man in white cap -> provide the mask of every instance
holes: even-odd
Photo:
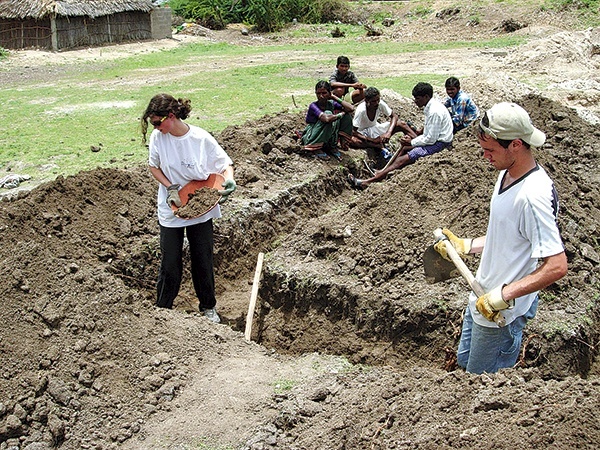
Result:
[[[485,113],[479,124],[479,143],[487,160],[500,171],[490,203],[490,215],[486,235],[473,239],[461,239],[445,228],[444,233],[461,256],[482,252],[480,264],[475,277],[486,293],[479,298],[471,292],[464,317],[462,333],[457,353],[457,363],[471,373],[494,373],[500,369],[514,366],[518,358],[522,340],[522,332],[527,322],[535,316],[538,303],[538,292],[567,274],[567,259],[556,222],[558,210],[558,197],[552,181],[542,167],[538,165],[530,147],[541,147],[547,138],[541,131],[534,127],[528,114],[522,107],[513,103],[498,103]],[[443,243],[438,243],[435,248],[443,256],[448,258]],[[501,314],[506,324],[500,327],[497,323]]]

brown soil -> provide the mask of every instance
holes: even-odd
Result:
[[[189,194],[187,202],[176,210],[174,214],[178,217],[186,219],[194,218],[204,214],[215,206],[221,197],[217,189],[206,187],[202,187]]]
[[[596,448],[600,439],[597,412],[600,407],[600,380],[595,362],[600,326],[598,263],[600,130],[595,126],[599,55],[585,53],[585,42],[593,43],[594,33],[555,30],[562,22],[523,11],[516,21],[529,17],[543,33],[523,48],[507,51],[465,49],[469,64],[454,73],[449,61],[456,60],[456,52],[428,52],[382,62],[378,70],[402,75],[429,61],[422,71],[458,75],[483,109],[500,100],[514,100],[530,111],[534,123],[548,134],[548,143],[535,154],[554,179],[561,198],[560,225],[569,260],[569,275],[544,291],[538,317],[529,325],[518,367],[493,375],[473,375],[451,368],[468,288],[461,279],[430,285],[426,282],[420,259],[437,226],[449,226],[460,235],[475,236],[485,231],[490,193],[496,174],[482,158],[471,132],[458,134],[453,150],[429,157],[362,191],[351,190],[345,181],[348,171],[363,177],[365,152],[351,149],[340,162],[322,162],[299,154],[293,131],[302,127],[304,111],[285,112],[224,130],[217,138],[235,162],[238,189],[224,206],[224,217],[215,222],[218,308],[223,324],[215,326],[199,314],[188,273],[173,311],[153,307],[158,251],[155,199],[156,184],[145,167],[93,170],[4,196],[0,216],[0,284],[4,325],[0,329],[0,449],[70,449],[272,449]],[[415,39],[433,32],[456,40],[473,31],[465,25],[469,13],[414,23],[407,20],[387,38]],[[243,336],[258,253],[266,254],[250,343]],[[384,99],[404,117],[422,125],[422,113],[407,99],[384,89]],[[506,15],[497,11],[477,27],[475,33],[490,34]],[[32,63],[24,76],[42,80],[48,75]]]

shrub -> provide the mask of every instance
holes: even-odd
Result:
[[[271,32],[280,30],[287,20],[285,9],[286,2],[274,0],[249,0],[246,12],[247,12],[247,21],[258,31],[267,32]]]
[[[329,23],[337,21],[343,21],[348,11],[348,7],[345,0],[292,0],[292,3],[296,4],[300,12],[295,17],[302,22],[307,23]]]
[[[230,14],[232,9],[231,0],[170,0],[169,5],[176,15],[183,17],[187,20],[192,20],[202,26],[212,29],[223,29],[231,20]]]
[[[170,0],[169,5],[175,14],[188,20],[192,20],[208,28],[215,29],[223,29],[228,23],[239,22],[248,23],[258,31],[269,32],[280,30],[285,24],[290,22],[294,19],[304,23],[325,23],[337,21],[343,21],[347,14],[348,8],[345,0],[207,0]]]

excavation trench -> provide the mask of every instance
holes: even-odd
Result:
[[[364,151],[347,151],[342,162],[323,162],[298,154],[293,131],[302,127],[302,114],[281,114],[225,130],[217,137],[236,163],[237,191],[216,224],[215,263],[219,309],[224,323],[243,332],[257,254],[266,253],[252,338],[268,349],[296,355],[314,352],[344,355],[352,362],[377,365],[445,367],[456,346],[467,289],[461,278],[431,285],[425,281],[421,260],[436,227],[447,226],[462,236],[483,235],[488,216],[488,204],[496,173],[478,156],[468,132],[457,136],[452,150],[428,157],[364,191],[350,190],[345,179],[348,170],[362,177]],[[127,344],[147,340],[149,332],[135,322],[152,322],[157,331],[186,311],[198,310],[187,272],[173,317],[153,309],[159,255],[155,203],[156,184],[144,166],[124,169],[98,169],[55,180],[2,202],[0,227],[3,235],[0,263],[5,316],[11,318],[0,343],[22,357],[10,360],[8,372],[18,381],[40,371],[70,377],[74,367],[85,367],[95,378],[110,377],[117,359],[123,367],[120,376],[126,380],[142,366],[148,354]],[[561,199],[560,227],[569,262],[569,275],[543,291],[537,318],[528,325],[521,365],[538,368],[547,379],[592,373],[599,331],[598,318],[600,197],[598,191],[600,132],[579,118],[573,111],[538,95],[518,99],[548,136],[548,144],[535,155],[554,179]],[[182,339],[194,346],[199,345],[181,329]],[[418,121],[417,112],[408,111],[401,114]],[[108,336],[121,345],[102,345]],[[474,270],[479,262],[475,259],[466,262]],[[170,339],[160,343],[169,348]]]
[[[416,364],[453,368],[452,360],[459,335],[463,307],[467,291],[461,279],[435,286],[426,285],[419,256],[420,244],[414,252],[405,244],[405,251],[413,255],[396,262],[390,254],[382,263],[367,255],[346,256],[347,247],[353,247],[352,236],[361,233],[361,227],[355,223],[338,219],[349,216],[342,213],[359,208],[360,197],[346,191],[343,181],[344,174],[334,170],[288,191],[278,199],[254,204],[254,209],[244,213],[244,220],[236,219],[236,227],[220,226],[221,232],[229,236],[227,247],[219,250],[224,260],[234,259],[241,249],[249,249],[243,242],[262,242],[258,249],[267,253],[260,286],[258,307],[255,317],[253,338],[268,348],[294,355],[315,352],[344,355],[353,363],[390,365],[400,367]],[[561,332],[532,324],[519,364],[524,367],[539,367],[550,377],[578,374],[584,375],[589,371],[595,355],[594,348],[585,342],[594,342],[597,335],[597,312],[589,311],[590,321],[586,327],[582,320],[577,327],[569,330],[564,322]],[[546,311],[545,319],[562,323],[564,311]],[[375,223],[366,224],[370,239],[376,239],[381,232]],[[320,211],[320,215],[305,213],[299,221],[296,213],[289,214],[287,221],[281,211]],[[233,327],[243,331],[246,317],[241,313]],[[265,234],[264,223],[271,224],[271,236]],[[400,246],[412,240],[398,239]]]
[[[216,270],[220,307],[228,322],[237,330],[244,331],[251,282],[259,251],[266,254],[251,337],[268,348],[291,354],[318,352],[344,355],[353,363],[403,365],[416,363],[451,368],[468,291],[462,278],[430,285],[425,280],[421,259],[424,250],[431,244],[433,229],[445,225],[466,236],[484,235],[488,214],[488,204],[496,174],[474,150],[470,134],[458,134],[452,151],[426,158],[362,192],[350,190],[345,180],[348,171],[364,177],[364,151],[353,150],[344,155],[343,163],[323,163],[298,154],[292,131],[302,127],[302,115],[284,114],[226,129],[219,137],[224,147],[234,155],[240,188],[234,200],[224,208],[224,217],[216,222]],[[569,260],[569,275],[543,291],[538,317],[528,325],[519,365],[539,367],[547,377],[588,374],[595,358],[598,333],[598,227],[600,216],[598,191],[593,174],[597,173],[599,132],[582,120],[573,111],[542,97],[531,95],[518,100],[549,135],[547,144],[536,156],[555,181],[561,200],[560,227]],[[112,262],[134,284],[154,285],[157,260],[156,236],[134,243],[138,250]],[[193,293],[189,284],[181,291],[185,309],[193,310]],[[478,262],[476,258],[466,262],[474,272]],[[152,301],[155,292],[148,290],[143,294]],[[566,136],[563,131],[567,125],[575,131]]]
[[[53,181],[4,199],[0,213],[0,227],[4,245],[0,247],[0,287],[5,324],[0,330],[0,347],[4,356],[0,386],[5,405],[23,418],[20,426],[11,414],[3,414],[0,439],[15,438],[43,428],[56,442],[66,437],[55,418],[59,417],[80,437],[96,429],[102,413],[102,439],[123,442],[135,433],[137,420],[169,406],[196,374],[187,367],[220,371],[229,358],[248,364],[248,352],[300,355],[321,354],[343,355],[352,363],[392,367],[415,376],[451,367],[468,290],[462,278],[430,285],[425,280],[421,259],[435,228],[446,225],[462,236],[478,236],[486,231],[489,197],[497,174],[477,155],[468,132],[457,136],[453,150],[433,155],[360,192],[347,187],[348,170],[362,177],[364,151],[347,151],[342,162],[322,162],[300,154],[292,132],[302,126],[302,115],[283,115],[227,129],[218,137],[236,164],[237,189],[215,226],[215,265],[219,311],[223,325],[210,324],[199,313],[188,272],[172,312],[154,307],[159,254],[156,215],[156,184],[145,167],[97,169]],[[560,227],[569,262],[569,275],[543,291],[537,318],[528,325],[520,364],[553,383],[570,375],[598,374],[594,362],[599,331],[598,318],[600,197],[598,193],[599,131],[580,120],[574,112],[541,97],[531,96],[519,100],[549,137],[547,145],[536,154],[555,181],[561,200]],[[262,348],[244,343],[242,337],[258,252],[266,253],[252,335]],[[128,416],[113,426],[126,408]],[[528,376],[532,371],[519,372],[514,377]],[[475,270],[477,259],[466,261]],[[465,376],[458,370],[451,377]]]

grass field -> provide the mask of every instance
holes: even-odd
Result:
[[[148,153],[141,143],[139,119],[151,96],[161,91],[190,98],[194,109],[189,121],[215,133],[230,125],[234,125],[280,111],[303,110],[314,98],[313,88],[316,81],[327,77],[335,65],[335,58],[338,54],[375,55],[380,58],[436,48],[460,48],[466,46],[504,47],[519,43],[519,39],[512,38],[483,42],[459,42],[432,44],[385,42],[361,42],[359,47],[351,35],[333,44],[287,44],[250,47],[222,43],[186,44],[173,49],[101,62],[80,62],[54,77],[16,79],[0,93],[3,115],[9,123],[0,137],[0,175],[8,173],[28,174],[37,179],[47,179],[101,166],[123,166],[145,162]],[[408,97],[416,81],[427,81],[441,86],[445,77],[420,73],[413,76],[393,77],[369,77],[371,85],[387,87]]]

